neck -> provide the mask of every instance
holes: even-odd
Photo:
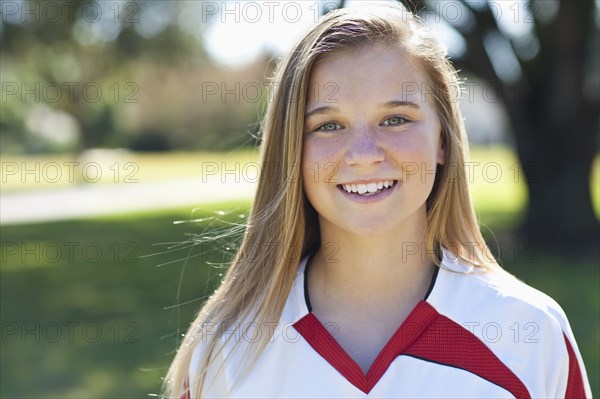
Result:
[[[427,255],[425,247],[426,216],[417,214],[414,220],[409,220],[399,228],[375,236],[359,235],[338,229],[321,220],[321,247],[313,259],[311,273],[316,273],[315,280],[320,287],[339,298],[364,303],[386,303],[392,299],[411,299],[422,298],[427,290],[435,267]]]

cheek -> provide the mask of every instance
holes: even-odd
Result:
[[[319,137],[309,137],[304,138],[303,147],[303,152],[307,157],[309,159],[316,161],[333,161],[338,159],[344,144],[342,137],[331,137],[327,138]]]
[[[429,140],[426,136],[416,135],[412,135],[408,136],[405,136],[393,141],[386,146],[390,153],[398,160],[408,162],[435,162],[437,155],[437,149],[434,140]]]
[[[312,145],[311,147],[310,142],[309,144],[305,138],[304,144],[303,142],[302,157],[301,172],[302,174],[304,185],[311,182],[309,181],[310,175],[311,166],[315,161],[315,156]],[[306,187],[305,190],[306,192]]]
[[[425,137],[417,135],[404,137],[400,140],[396,140],[388,146],[389,153],[402,172],[403,180],[421,183],[431,183],[434,179],[437,162],[437,149],[433,140],[429,140]]]
[[[305,139],[303,147],[302,173],[305,184],[318,183],[334,183],[339,167],[338,163],[339,159],[339,154],[336,150],[334,143],[325,143],[320,140],[316,140]]]
[[[319,212],[323,201],[325,186],[319,183],[324,173],[322,166],[327,163],[327,157],[323,149],[311,142],[306,141],[303,145],[302,164],[301,166],[302,182],[303,189],[309,203]]]
[[[302,174],[304,191],[308,195],[310,201],[311,194],[314,192],[316,179],[315,180],[315,176],[318,176],[318,169],[314,169],[321,163],[318,149],[311,143],[305,141],[303,146],[302,167]]]

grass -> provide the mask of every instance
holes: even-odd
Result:
[[[16,192],[40,190],[48,190],[71,187],[76,184],[118,185],[132,183],[143,183],[187,178],[202,177],[204,172],[211,172],[215,170],[235,170],[236,167],[241,168],[248,163],[257,161],[257,151],[251,149],[226,153],[204,152],[139,153],[115,150],[90,153],[77,158],[71,155],[14,156],[2,155],[2,192]]]
[[[78,221],[3,227],[1,281],[2,347],[0,396],[4,398],[54,397],[59,398],[138,398],[157,393],[173,353],[178,336],[191,320],[202,300],[218,283],[221,269],[206,265],[222,260],[216,254],[197,257],[186,265],[181,259],[200,254],[201,246],[169,252],[168,248],[191,238],[202,230],[193,224],[173,224],[174,220],[217,216],[224,220],[237,221],[239,213],[219,217],[217,210],[236,208],[239,204],[223,204],[218,208],[207,208],[193,215],[187,210]],[[215,226],[222,223],[208,220],[203,226]],[[185,304],[167,310],[178,303]],[[63,252],[57,256],[57,247]]]
[[[203,232],[238,222],[248,204],[232,202],[204,208],[191,214],[189,209],[53,223],[2,227],[1,303],[2,325],[1,398],[141,398],[157,393],[179,336],[191,320],[203,300],[217,285],[223,270],[213,264],[224,260],[214,250],[217,245],[176,248],[175,244],[184,242]],[[558,301],[567,313],[585,361],[595,394],[599,394],[600,361],[598,352],[600,301],[598,289],[599,271],[594,262],[559,259],[543,253],[532,257],[508,256],[503,265],[529,284],[546,292]],[[204,218],[205,222],[173,224],[174,220],[186,220]],[[182,259],[192,256],[187,264]]]

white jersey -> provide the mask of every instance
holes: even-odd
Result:
[[[378,398],[421,397],[436,398],[575,398],[592,397],[583,362],[564,312],[554,300],[505,273],[455,273],[471,271],[468,267],[456,260],[449,251],[444,251],[442,267],[437,269],[427,296],[420,301],[383,348],[366,374],[335,340],[336,324],[321,323],[312,312],[306,290],[305,271],[308,257],[301,259],[296,277],[279,322],[262,327],[252,323],[245,332],[231,330],[232,338],[225,345],[224,352],[230,353],[233,344],[238,341],[242,347],[235,351],[223,370],[209,369],[201,398]],[[237,379],[246,348],[257,341],[260,335],[273,332],[273,337],[256,364],[243,378]],[[196,396],[195,386],[202,343],[198,343],[190,366],[191,398]]]

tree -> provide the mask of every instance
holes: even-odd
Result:
[[[2,70],[3,84],[15,91],[4,96],[9,99],[3,106],[2,131],[4,140],[6,130],[16,135],[25,136],[24,117],[37,102],[55,109],[65,111],[75,119],[80,127],[79,149],[83,150],[117,143],[120,147],[129,143],[117,126],[117,109],[137,102],[140,89],[136,72],[147,64],[155,68],[182,64],[195,56],[203,63],[207,58],[201,41],[179,26],[177,16],[190,3],[140,1],[112,2],[81,0],[62,2],[46,2],[39,0],[29,0],[21,2],[6,2],[1,5],[0,46],[3,59]],[[11,119],[12,127],[5,120],[5,114],[18,114]],[[13,141],[26,142],[23,136]]]
[[[519,38],[510,37],[499,27],[498,2],[459,0],[450,1],[404,0],[404,4],[412,11],[421,14],[428,12],[446,20],[462,35],[466,42],[467,50],[463,56],[452,60],[457,69],[474,73],[497,87],[512,123],[517,152],[528,188],[529,200],[524,220],[519,230],[521,238],[540,247],[573,255],[582,253],[596,255],[600,238],[600,226],[593,211],[589,182],[593,160],[598,151],[599,114],[598,81],[590,78],[590,74],[598,74],[597,65],[590,67],[589,57],[597,57],[598,27],[594,17],[598,11],[593,1],[586,0],[528,1],[521,8],[517,2],[510,5],[514,17],[532,25],[530,44],[538,51],[521,52]],[[489,43],[489,37],[500,38],[512,50],[521,72],[517,79],[501,78],[490,56],[495,50]],[[447,15],[450,3],[463,14],[461,19]],[[340,8],[346,4],[341,0]]]

